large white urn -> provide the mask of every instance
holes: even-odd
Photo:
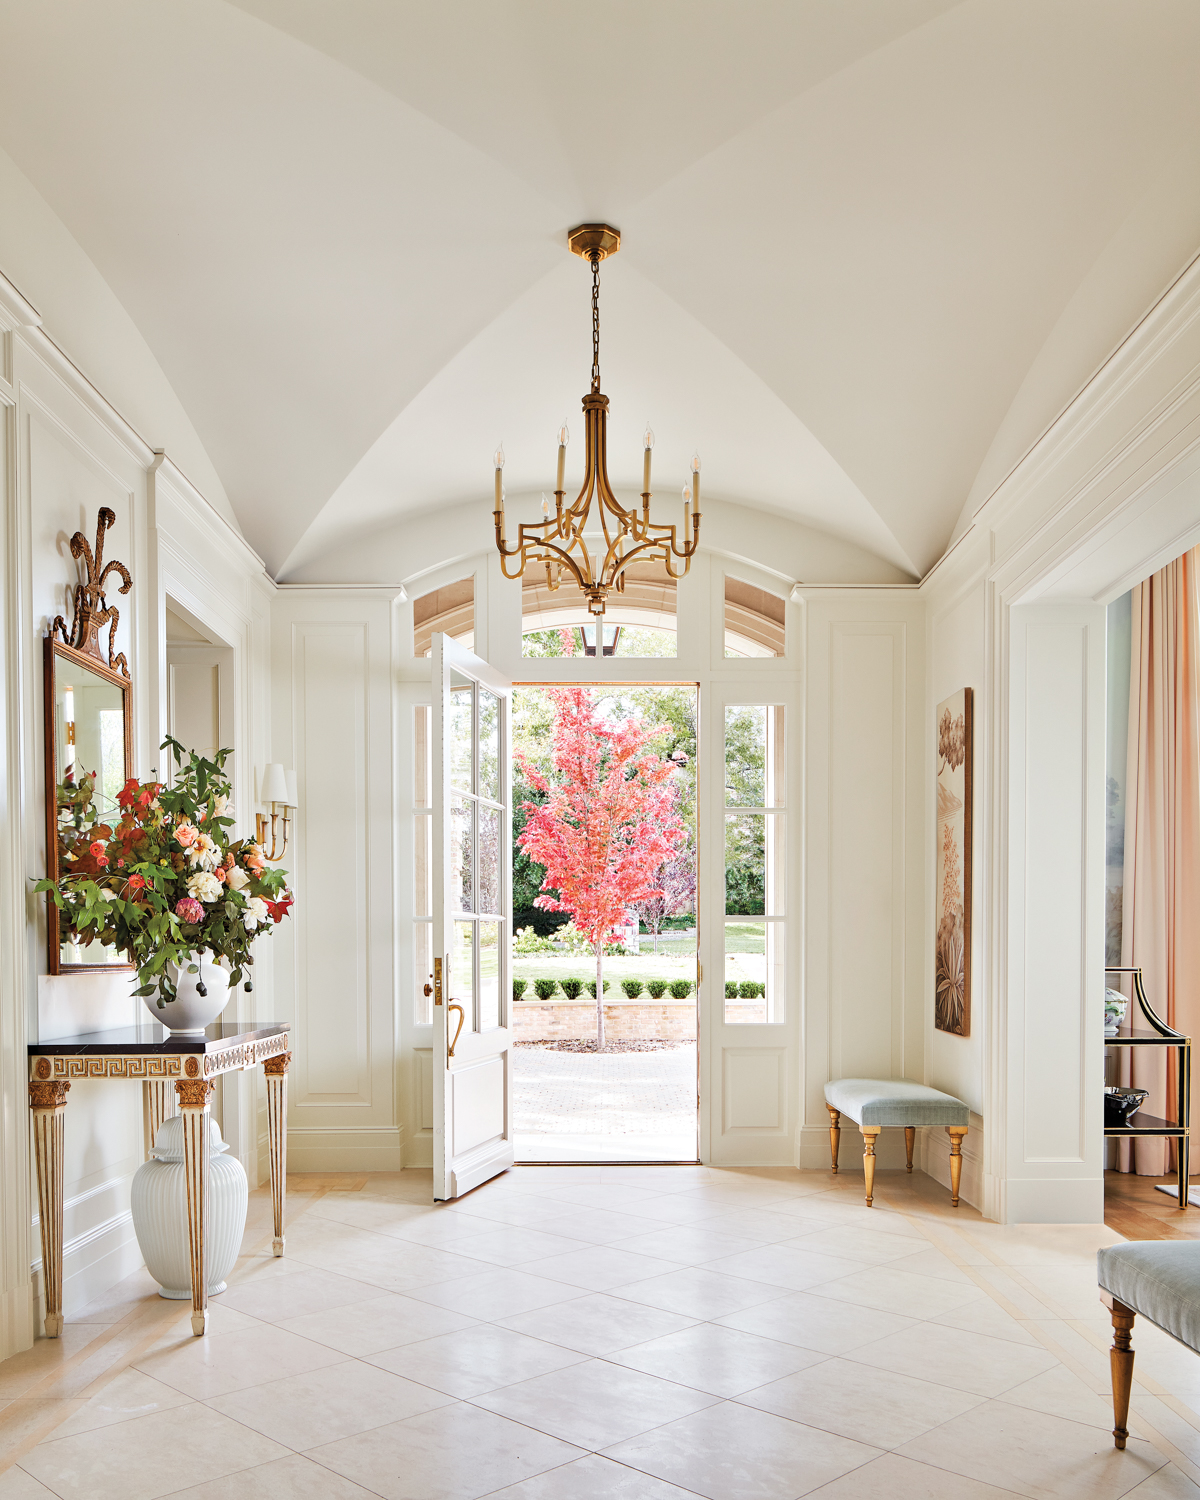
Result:
[[[183,1154],[183,1118],[177,1115],[162,1121],[151,1157],[136,1170],[131,1186],[131,1211],[139,1247],[151,1275],[160,1283],[160,1297],[188,1301],[192,1296],[188,1238],[187,1192]],[[223,1292],[240,1250],[248,1207],[248,1181],[241,1162],[230,1155],[217,1124],[210,1116],[210,1156],[208,1166],[208,1204],[205,1254],[209,1296]]]
[[[176,984],[176,997],[160,1006],[158,993],[142,997],[146,1008],[154,1020],[166,1026],[173,1036],[202,1036],[207,1026],[218,1018],[230,1000],[229,971],[205,949],[182,966],[168,965],[169,971]],[[188,971],[193,963],[199,971],[194,974]]]

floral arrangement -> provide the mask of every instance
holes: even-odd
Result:
[[[231,749],[218,750],[214,761],[201,758],[169,736],[160,748],[171,750],[178,771],[172,784],[130,779],[116,798],[120,816],[106,821],[93,806],[94,777],[86,776],[59,788],[59,879],[39,881],[34,889],[49,892],[71,933],[117,948],[138,968],[138,997],[156,995],[159,1008],[175,998],[176,986],[169,967],[199,973],[198,955],[205,950],[229,963],[231,987],[237,984],[254,961],[250,949],[255,938],[272,932],[294,902],[282,869],[268,867],[262,847],[250,839],[231,840],[230,782],[223,769]]]

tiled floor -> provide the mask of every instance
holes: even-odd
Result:
[[[1009,1496],[1160,1500],[1200,1497],[1200,1359],[1140,1324],[1132,1437],[1125,1453],[1111,1447],[1106,1316],[1096,1299],[1094,1249],[1118,1237],[1105,1228],[988,1225],[921,1175],[879,1174],[875,1209],[864,1208],[861,1175],[669,1167],[519,1168],[452,1205],[432,1206],[428,1173],[292,1180],[287,1257],[271,1257],[265,1194],[254,1195],[243,1258],[212,1310],[209,1336],[191,1339],[186,1308],[160,1300],[144,1273],[69,1320],[65,1336],[0,1365],[0,1500],[148,1500],[167,1495],[203,1500],[658,1500],[919,1500],[1000,1500]]]
[[[514,1134],[518,1160],[544,1162],[615,1161],[624,1162],[691,1161],[697,1158],[697,1107],[696,1052],[694,1044],[682,1044],[647,1052],[577,1053],[522,1045],[513,1050]]]

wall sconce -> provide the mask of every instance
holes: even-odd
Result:
[[[271,762],[264,769],[260,791],[260,802],[269,805],[270,848],[267,847],[268,814],[256,813],[256,840],[264,850],[266,859],[273,862],[282,858],[287,851],[292,811],[298,807],[296,773],[292,770],[285,770],[281,764]],[[282,839],[278,826],[282,819]]]

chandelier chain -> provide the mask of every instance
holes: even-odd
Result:
[[[600,258],[598,252],[593,251],[590,257],[592,266],[593,277],[592,300],[593,348],[592,382],[591,387],[593,393],[598,393],[600,389],[599,342],[599,266]]]

